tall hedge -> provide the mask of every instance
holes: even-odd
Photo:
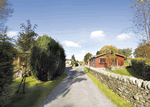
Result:
[[[32,73],[33,76],[37,79],[43,81],[45,81],[53,79],[55,76],[60,75],[64,72],[64,69],[63,69],[65,65],[63,64],[64,62],[65,56],[62,55],[64,51],[62,47],[56,41],[50,37],[46,36],[48,35],[43,35],[43,36],[38,38],[35,43],[31,48],[30,61],[30,65]]]
[[[150,61],[150,59],[142,58],[133,58],[135,59],[131,59],[132,67],[134,71],[135,72],[140,75],[144,77],[146,80],[150,80],[150,66],[148,65]]]
[[[14,55],[16,52],[15,48],[13,46],[10,42],[6,41],[0,41],[0,95],[4,89],[4,87],[8,84],[12,82],[13,76],[13,66],[14,68],[13,64],[13,61]]]

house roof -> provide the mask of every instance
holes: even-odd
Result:
[[[107,53],[102,53],[104,54],[94,55],[96,56],[91,56],[89,59],[98,57],[106,54]],[[116,53],[114,54],[124,57],[126,56]]]

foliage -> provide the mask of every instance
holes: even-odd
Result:
[[[134,0],[130,6],[133,11],[133,14],[131,14],[133,17],[133,22],[135,27],[132,29],[136,35],[139,35],[136,37],[141,37],[141,40],[145,39],[146,40],[149,42],[150,32],[150,27],[149,29],[150,23],[149,24],[150,20],[150,17],[149,19],[150,15],[150,10],[149,12],[150,6],[150,1],[148,0]]]
[[[137,57],[149,58],[150,60],[150,42],[148,43],[147,44],[144,40],[143,42],[139,44],[139,45],[135,50],[134,55],[137,59]]]
[[[12,4],[9,3],[8,0],[0,0],[0,19],[1,21],[0,26],[0,30],[2,30],[4,26],[4,24],[7,20],[8,17],[11,17],[11,15],[13,12],[13,10],[11,6]]]
[[[98,51],[97,50],[96,55],[99,55],[100,53],[100,51]]]
[[[93,55],[90,53],[86,53],[85,57],[84,55],[84,60],[85,64],[89,63],[86,61]]]
[[[22,49],[24,53],[25,52],[29,50],[31,46],[35,41],[35,37],[39,36],[37,35],[39,34],[35,33],[34,29],[38,26],[35,24],[35,25],[32,30],[32,26],[29,19],[28,21],[27,19],[27,26],[26,26],[22,23],[20,28],[24,29],[20,32],[19,31],[18,40],[16,43],[21,49],[21,51]]]
[[[71,58],[73,60],[71,61],[76,61],[75,58],[75,56],[73,54]]]
[[[6,85],[12,82],[13,76],[13,66],[14,68],[13,63],[14,54],[17,53],[16,49],[12,46],[14,45],[10,43],[11,38],[8,37],[6,33],[6,28],[4,32],[3,30],[3,34],[0,34],[0,95],[1,93],[5,88]]]
[[[42,37],[38,37],[38,38],[35,43],[32,47],[31,49],[30,62],[30,66],[32,73],[32,74],[35,78],[40,80],[45,81],[53,79],[56,75],[62,75],[63,72],[64,74],[65,68],[65,52],[62,46],[55,41],[55,40],[50,37],[46,36],[48,35],[43,35]]]
[[[125,60],[132,54],[132,52],[131,54],[132,50],[131,48],[126,48],[128,49],[122,49],[122,53],[125,57],[126,55]]]
[[[99,52],[101,54],[108,52],[111,53],[113,52],[118,53],[118,49],[114,46],[105,45],[104,48],[103,46]]]
[[[148,80],[150,80],[150,64],[149,66],[150,62],[150,59],[142,58],[133,58],[135,59],[131,59],[132,67],[135,72],[143,77]]]

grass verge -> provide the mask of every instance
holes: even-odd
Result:
[[[99,81],[93,76],[84,68],[83,69],[85,72],[92,80],[98,87],[101,91],[101,92],[107,96],[112,102],[113,103],[116,105],[118,106],[116,107],[134,107],[134,106],[127,102],[122,98],[120,97],[109,89]]]
[[[21,79],[15,79],[11,85],[12,88],[13,86],[13,90],[12,93],[14,93],[13,96],[11,98],[11,102],[5,106],[8,107],[38,107],[45,101],[49,94],[51,94],[53,90],[54,90],[56,86],[60,84],[60,82],[66,78],[68,74],[66,73],[63,74],[63,75],[56,78],[55,80],[51,81],[44,82],[40,82],[35,79],[31,77],[26,77],[25,95],[24,93],[23,95],[23,89],[21,85],[21,87],[18,94],[15,93],[16,92],[21,81]]]
[[[131,68],[125,68],[127,69],[123,69],[111,70],[107,72],[111,72],[114,73],[128,76],[133,77],[135,77],[139,79],[143,79],[143,77],[134,72],[135,71]]]

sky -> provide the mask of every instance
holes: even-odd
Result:
[[[32,25],[37,24],[38,26],[35,32],[40,36],[45,34],[60,42],[65,50],[66,55],[66,59],[71,59],[71,57],[74,53],[76,60],[81,61],[83,60],[85,54],[89,52],[95,55],[97,51],[101,50],[102,47],[106,45],[111,45],[115,46],[120,49],[128,48],[132,48],[132,54],[135,48],[137,48],[139,40],[134,33],[127,31],[127,29],[133,26],[132,18],[131,14],[132,12],[129,6],[131,2],[130,0],[9,0],[12,4],[12,8],[14,8],[14,12],[10,18],[9,16],[7,23],[4,25],[8,26],[8,36],[16,39],[18,34],[22,30],[20,24],[23,23],[26,25],[26,20],[30,20]]]

